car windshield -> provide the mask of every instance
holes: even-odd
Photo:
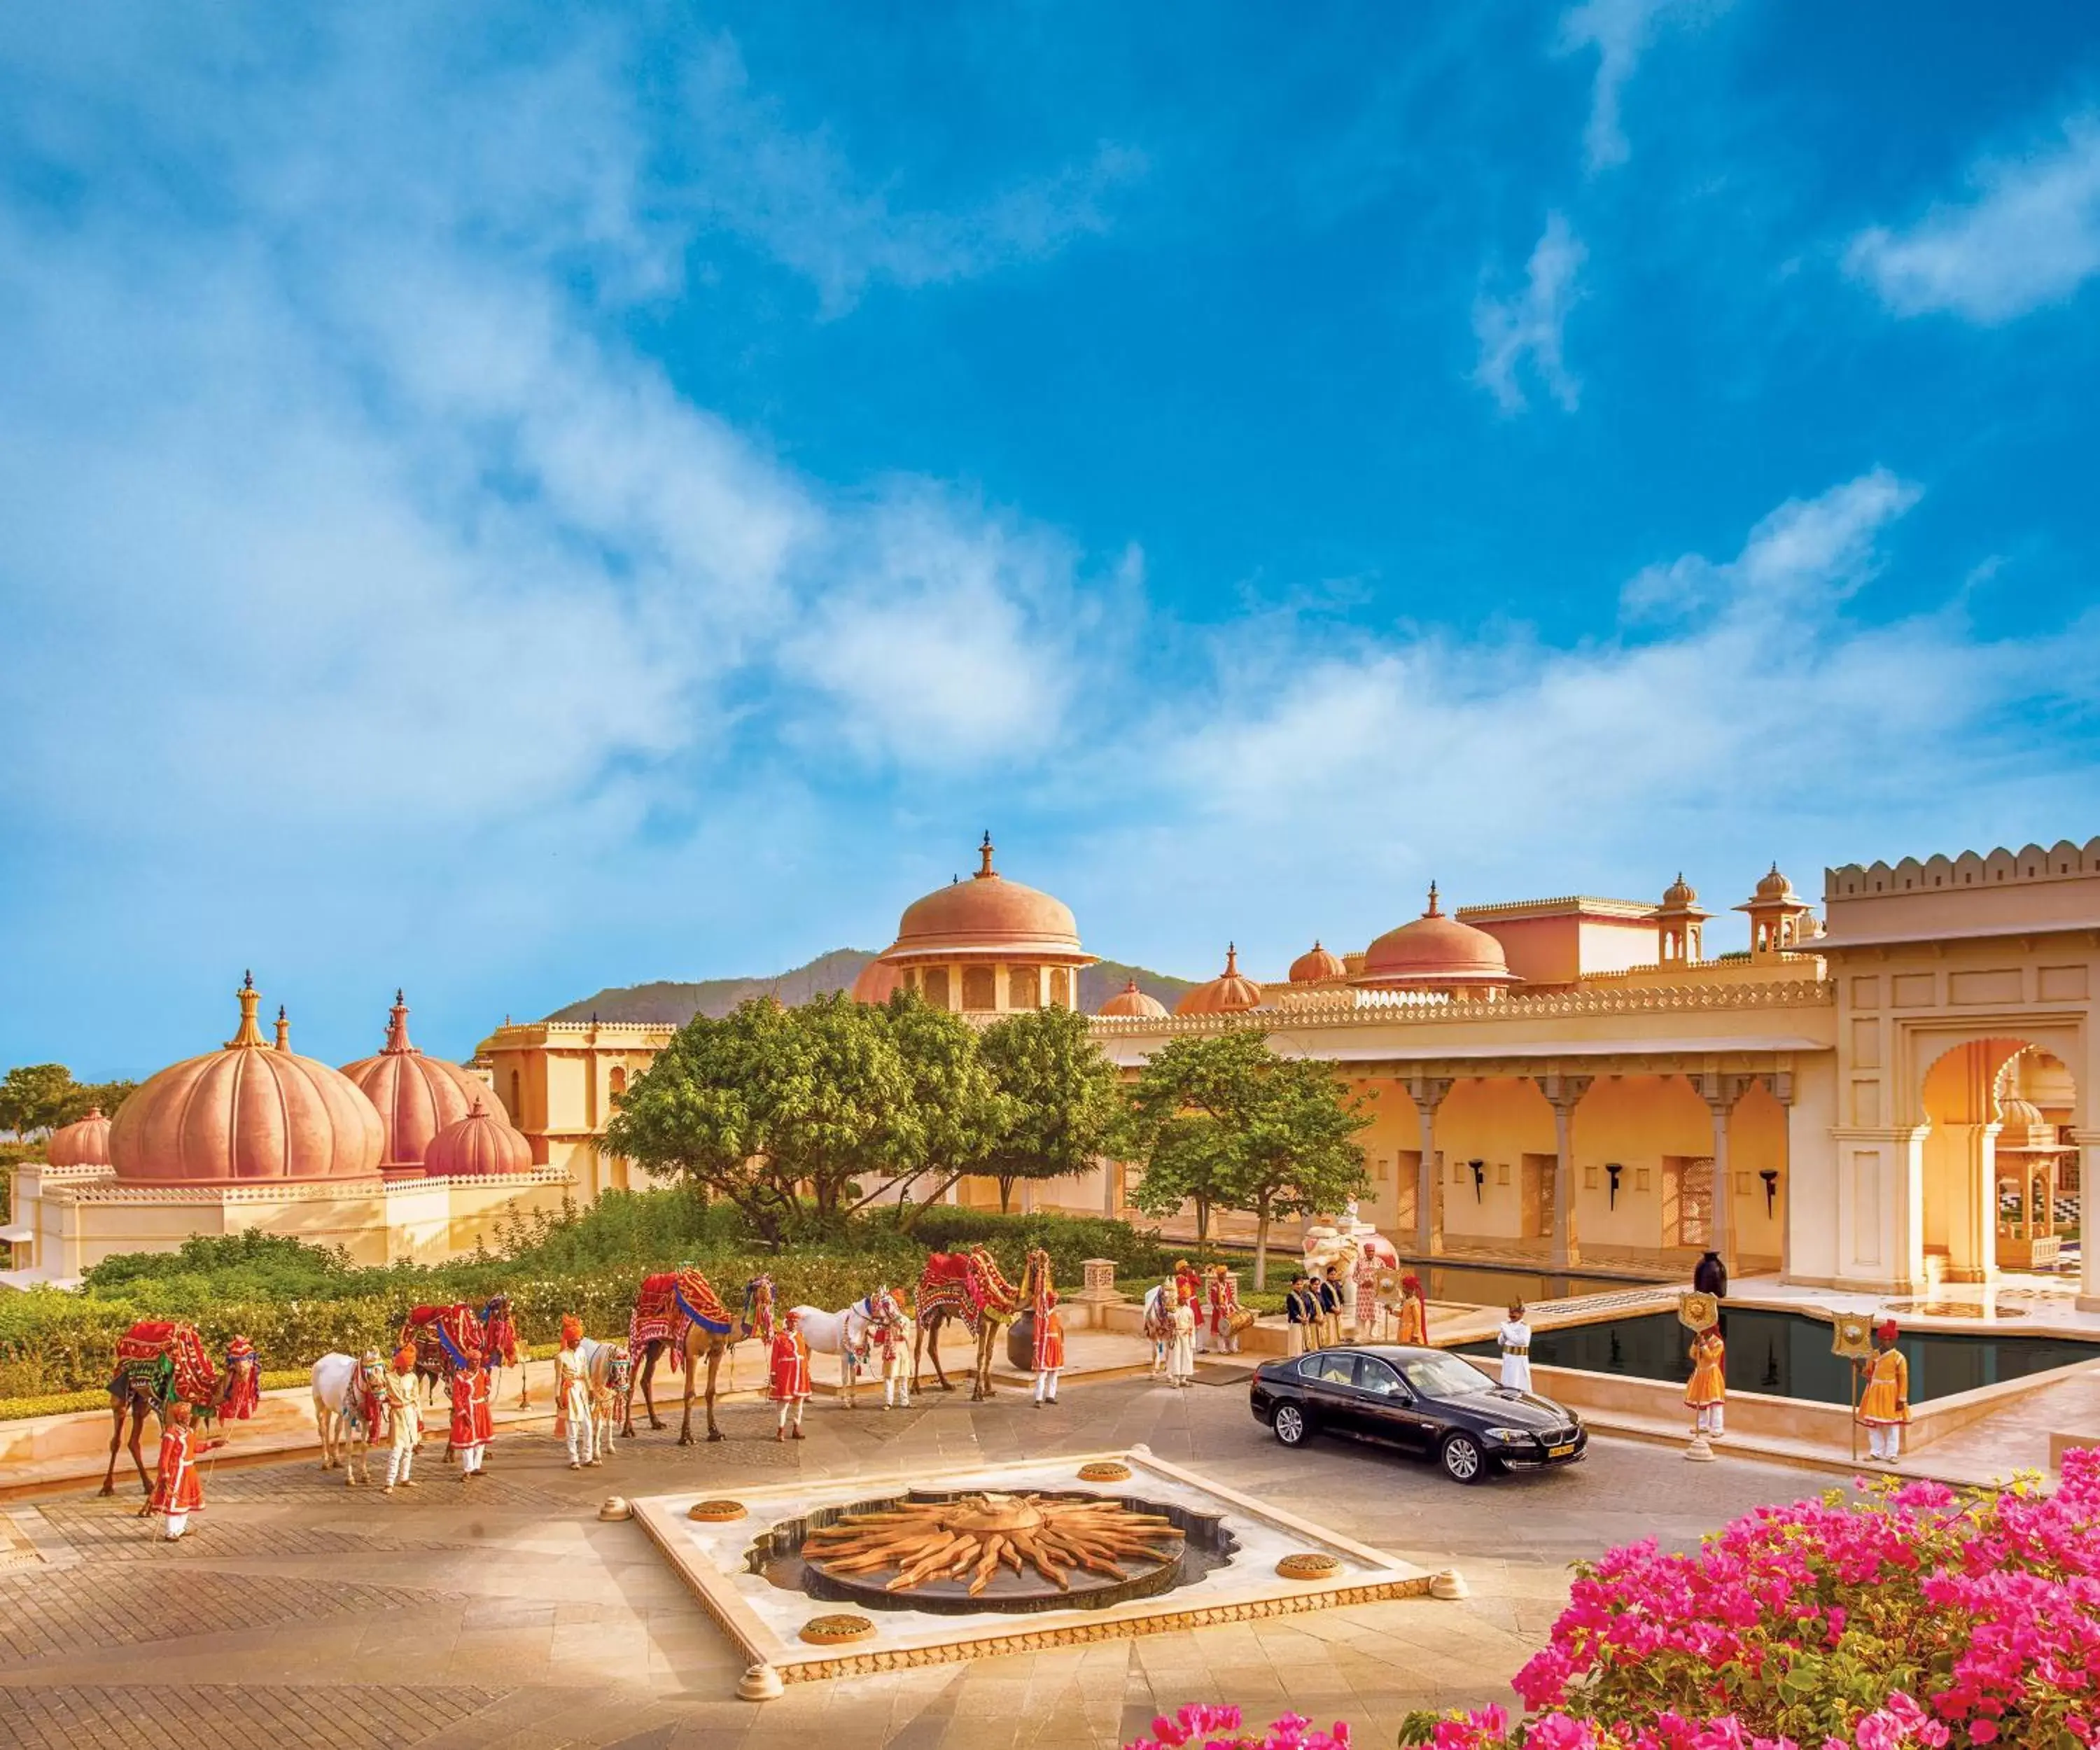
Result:
[[[1410,1357],[1399,1364],[1409,1385],[1419,1395],[1433,1398],[1451,1398],[1480,1393],[1490,1389],[1491,1383],[1485,1375],[1463,1360],[1448,1355]]]

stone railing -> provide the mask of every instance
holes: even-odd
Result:
[[[1414,1022],[1427,1025],[1488,1023],[1510,1025],[1564,1018],[1829,1006],[1835,1002],[1835,986],[1831,981],[1810,978],[1790,981],[1591,990],[1489,999],[1454,999],[1442,994],[1352,990],[1308,994],[1286,1004],[1230,1015],[1149,1017],[1091,1017],[1090,1026],[1096,1036],[1107,1038]]]
[[[91,1184],[52,1187],[53,1201],[81,1203],[206,1205],[319,1201],[365,1197],[384,1199],[393,1192],[452,1187],[478,1188],[538,1186],[574,1182],[565,1168],[545,1166],[516,1174],[463,1175],[437,1179],[422,1178],[390,1182],[379,1178],[322,1181],[280,1181],[253,1184],[156,1185],[118,1184],[112,1179]]]

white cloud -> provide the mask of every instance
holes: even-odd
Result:
[[[1085,158],[990,193],[957,210],[899,205],[888,185],[865,182],[826,131],[796,131],[784,121],[776,104],[753,90],[735,44],[722,41],[699,60],[690,79],[690,144],[702,169],[696,198],[707,219],[754,242],[817,286],[825,314],[837,315],[853,307],[870,283],[881,281],[911,288],[960,280],[1054,254],[1074,240],[1107,231],[1113,198],[1145,174],[1145,155],[1129,146],[1103,141]]]
[[[1156,963],[1200,966],[1228,932],[1237,934],[1251,969],[1273,972],[1317,935],[1351,946],[1414,914],[1432,875],[1456,904],[1579,890],[1652,897],[1681,866],[1702,884],[1749,883],[1776,856],[1812,891],[1812,858],[1992,841],[1992,835],[2071,831],[2092,789],[2070,730],[2100,712],[2100,612],[2058,629],[1983,640],[1961,615],[1958,575],[1947,578],[1948,604],[1882,627],[1849,622],[1842,602],[1877,565],[1877,542],[1919,498],[1918,489],[1877,469],[1762,518],[1730,562],[1687,558],[1642,575],[1678,580],[1684,619],[1656,637],[1617,628],[1575,648],[1548,648],[1521,627],[1498,636],[1357,637],[1220,635],[1217,695],[1198,722],[1166,711],[1127,737],[1147,752],[1145,768],[1117,773],[1132,797],[1115,817],[1160,824],[1106,829],[1081,860],[1113,872],[1119,893],[1163,897],[1121,903]],[[2062,738],[2037,749],[2027,733],[2040,712]],[[1308,895],[1319,910],[1273,906],[1277,893]]]
[[[1594,47],[1598,57],[1585,140],[1586,160],[1592,173],[1626,162],[1630,153],[1623,130],[1621,114],[1623,91],[1666,16],[1687,18],[1720,10],[1714,0],[1584,0],[1562,15],[1558,47],[1564,55]]]
[[[1528,356],[1535,377],[1564,408],[1573,412],[1579,400],[1579,384],[1564,366],[1562,333],[1568,311],[1581,296],[1575,282],[1587,252],[1560,214],[1553,213],[1529,258],[1524,290],[1504,300],[1482,294],[1476,302],[1473,320],[1480,350],[1475,380],[1490,391],[1507,413],[1522,410],[1527,400],[1518,380],[1519,368]]]
[[[2066,121],[2060,142],[2018,158],[1984,161],[1971,172],[1975,196],[1965,205],[1936,204],[1907,230],[1872,227],[1855,236],[1846,255],[1847,271],[1871,284],[1892,312],[1905,317],[1943,311],[1985,325],[2001,324],[2070,296],[2100,269],[2100,117],[2088,113]]]
[[[1875,540],[1885,527],[1916,505],[1921,489],[1881,468],[1810,500],[1789,500],[1757,523],[1736,559],[1720,565],[1695,554],[1643,569],[1624,587],[1621,606],[1632,618],[1683,616],[1724,602],[1757,601],[1768,606],[1808,611],[1841,599],[1867,580],[1877,565]]]

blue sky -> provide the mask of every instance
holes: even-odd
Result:
[[[0,1060],[60,1058],[85,1075],[143,1072],[226,1038],[241,969],[291,1009],[298,1047],[337,1061],[376,1047],[397,983],[427,1048],[463,1054],[487,1029],[616,982],[770,971],[836,945],[882,946],[904,903],[960,868],[988,826],[1008,872],[1066,897],[1096,952],[1203,976],[1233,937],[1260,972],[1321,938],[1348,947],[1414,914],[1432,875],[1456,902],[1583,891],[1649,897],[1683,867],[1710,902],[1735,903],[1774,857],[1811,892],[1824,863],[2093,834],[2100,540],[2100,25],[2089,7],[1590,0],[1555,6],[357,8],[342,19],[23,4],[0,15]]]

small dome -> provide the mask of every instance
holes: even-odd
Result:
[[[74,1122],[53,1131],[48,1140],[44,1157],[51,1166],[105,1166],[110,1164],[110,1136],[112,1122],[96,1107]]]
[[[901,970],[880,955],[863,967],[850,989],[850,996],[854,1002],[876,1005],[885,1003],[901,985]]]
[[[360,1088],[379,1113],[386,1135],[382,1162],[388,1166],[411,1166],[422,1162],[427,1144],[441,1129],[467,1116],[478,1099],[502,1109],[486,1083],[460,1065],[426,1056],[409,1041],[407,1026],[408,1009],[399,989],[382,1052],[344,1065],[342,1073]]]
[[[1999,1099],[2001,1126],[2005,1130],[2023,1129],[2045,1125],[2046,1122],[2039,1109],[2030,1101],[2017,1093],[2008,1092]]]
[[[914,902],[902,913],[898,936],[888,954],[914,957],[992,951],[1073,963],[1085,961],[1074,918],[1069,908],[1051,896],[1002,876],[993,868],[993,847],[988,832],[981,847],[981,867],[968,881],[957,880]]]
[[[1789,880],[1778,870],[1775,862],[1767,874],[1757,882],[1754,897],[1760,899],[1788,900],[1794,897]]]
[[[1159,1000],[1141,990],[1132,978],[1123,990],[1112,995],[1103,1003],[1096,1012],[1099,1016],[1107,1017],[1165,1018],[1169,1012]]]
[[[1216,1015],[1243,1012],[1258,1007],[1264,999],[1263,987],[1238,973],[1235,945],[1229,945],[1224,969],[1219,977],[1196,986],[1183,994],[1175,1007],[1176,1016]]]
[[[356,1085],[328,1065],[271,1047],[257,1027],[258,994],[249,979],[239,992],[242,1015],[237,1034],[224,1048],[183,1061],[157,1073],[127,1099],[110,1124],[109,1156],[120,1182],[143,1184],[200,1184],[366,1179],[377,1176],[386,1133],[377,1111]]]
[[[1681,871],[1675,880],[1666,888],[1661,901],[1663,909],[1674,910],[1691,907],[1696,904],[1698,897],[1696,890],[1687,883]]]
[[[1317,938],[1312,948],[1294,961],[1289,970],[1289,981],[1293,984],[1310,984],[1339,979],[1345,976],[1346,968],[1342,959],[1324,946]]]
[[[1520,981],[1509,971],[1502,945],[1493,935],[1441,914],[1436,887],[1432,883],[1423,915],[1377,938],[1367,950],[1359,981],[1367,986],[1432,989],[1463,986],[1498,987]]]
[[[432,1137],[422,1156],[426,1176],[433,1179],[488,1176],[531,1171],[533,1163],[529,1140],[480,1099],[476,1100],[467,1116],[445,1126]]]

